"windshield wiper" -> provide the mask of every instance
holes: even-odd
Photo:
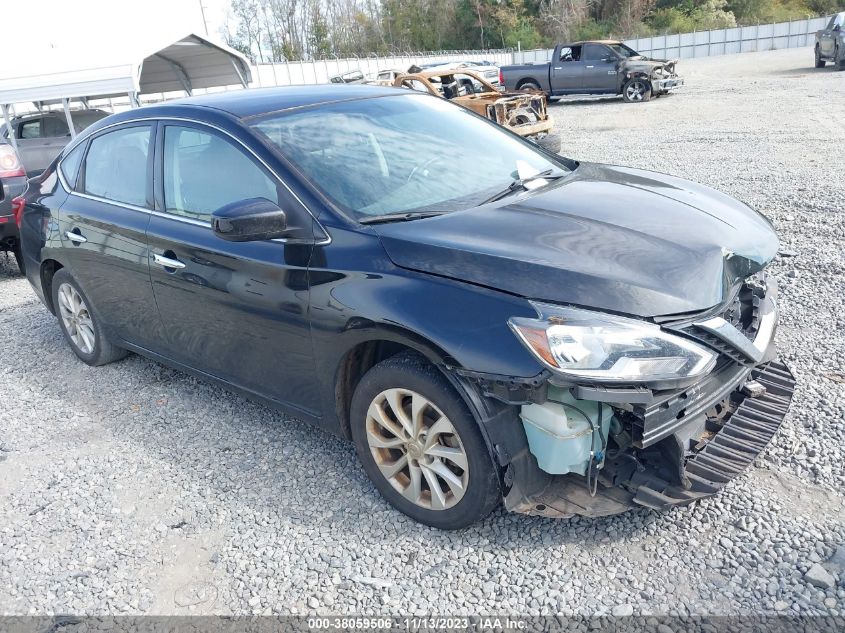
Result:
[[[385,223],[399,221],[407,221],[443,215],[446,211],[432,211],[428,212],[411,212],[395,213],[370,216],[357,220],[362,224],[372,224]]]
[[[505,189],[499,192],[482,202],[481,205],[491,203],[499,200],[521,189],[523,190],[527,189],[525,185],[533,181],[541,179],[552,180],[560,178],[568,174],[566,172],[560,173],[553,173],[555,169],[551,168],[523,178],[519,178],[515,180]]]

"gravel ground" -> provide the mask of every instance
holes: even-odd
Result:
[[[188,614],[307,613],[727,614],[769,612],[845,614],[845,254],[845,192],[840,181],[845,149],[841,142],[845,73],[811,70],[812,52],[804,49],[682,62],[689,85],[683,92],[639,106],[606,99],[565,102],[552,107],[566,153],[577,158],[645,167],[701,181],[741,198],[770,216],[792,256],[779,259],[772,267],[782,285],[781,350],[799,381],[792,409],[774,443],[750,470],[715,498],[666,513],[640,511],[601,520],[548,520],[496,512],[479,526],[457,533],[443,533],[415,524],[387,506],[366,479],[351,446],[310,427],[137,356],[96,370],[78,362],[62,339],[58,327],[16,272],[14,260],[0,259],[0,613]]]

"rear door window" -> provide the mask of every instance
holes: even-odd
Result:
[[[581,47],[579,44],[578,46],[564,47],[560,49],[560,62],[575,62],[580,61],[581,57]]]
[[[19,129],[18,138],[23,139],[34,139],[42,137],[42,118],[36,118],[21,123]]]
[[[211,216],[216,210],[230,203],[252,198],[263,198],[278,204],[278,194],[275,182],[265,171],[239,148],[217,134],[196,128],[171,125],[167,125],[164,130],[163,177],[165,210],[172,214],[210,222]]]
[[[82,142],[62,158],[60,165],[61,172],[71,189],[75,189],[76,181],[79,168],[83,156],[86,143]]]
[[[148,160],[150,147],[151,125],[142,125],[123,128],[97,136],[91,140],[84,164],[82,189],[85,193],[112,201],[139,206],[148,206],[147,198],[148,184]]]
[[[585,44],[583,50],[582,59],[586,61],[599,61],[609,56],[611,52],[607,46],[596,44]]]
[[[43,119],[42,126],[42,136],[49,138],[64,137],[70,135],[66,121],[56,116],[48,116]]]

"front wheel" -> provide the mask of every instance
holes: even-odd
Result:
[[[76,281],[66,269],[60,269],[54,276],[52,282],[52,301],[63,333],[75,354],[85,363],[92,366],[103,365],[120,359],[126,356],[128,352],[110,343],[103,332],[102,326],[90,302]]]
[[[652,90],[650,82],[646,79],[642,77],[635,77],[630,79],[624,84],[622,92],[625,102],[644,102],[649,101],[652,95]]]
[[[824,68],[826,64],[825,60],[821,58],[820,50],[817,45],[815,48],[815,68]]]
[[[462,529],[487,516],[500,502],[501,496],[496,468],[478,425],[461,398],[438,369],[416,354],[400,354],[378,364],[365,374],[354,393],[351,410],[351,432],[358,455],[367,474],[376,487],[390,504],[416,521],[441,529]]]

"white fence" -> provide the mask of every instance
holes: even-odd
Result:
[[[688,58],[802,47],[813,45],[815,31],[825,28],[830,16],[788,22],[731,28],[670,35],[664,35],[626,40],[627,45],[645,55],[657,58]],[[538,49],[513,53],[514,63],[549,62],[554,49]]]
[[[657,58],[689,58],[809,46],[813,44],[815,32],[825,27],[830,17],[819,17],[802,20],[678,34],[629,39],[624,42],[639,52]],[[252,87],[327,83],[330,77],[359,69],[366,77],[374,77],[379,71],[392,69],[407,70],[409,66],[431,63],[465,61],[488,61],[501,65],[550,61],[553,52],[552,48],[522,51],[460,51],[380,57],[372,56],[368,57],[260,64],[254,67]]]
[[[366,76],[375,76],[378,71],[394,69],[405,71],[412,65],[466,61],[489,61],[498,65],[505,65],[513,63],[512,53],[508,51],[469,51],[465,52],[436,53],[399,56],[350,58],[297,62],[288,62],[268,64],[259,64],[254,67],[252,86],[267,86],[328,83],[330,77],[350,71],[360,70]]]

